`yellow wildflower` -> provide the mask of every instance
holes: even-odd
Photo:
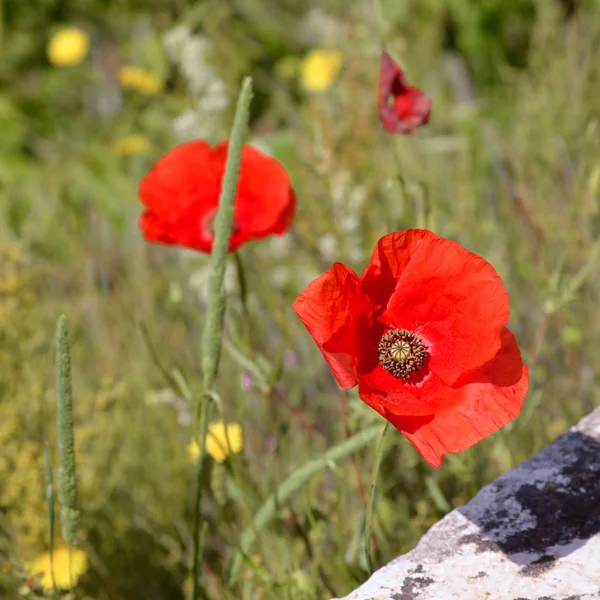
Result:
[[[301,81],[304,88],[311,92],[320,92],[326,90],[332,83],[339,73],[342,63],[342,56],[340,52],[333,50],[322,50],[314,50],[308,53],[301,63],[300,70]]]
[[[77,65],[83,61],[88,52],[90,43],[87,34],[81,29],[74,27],[69,27],[59,31],[52,36],[47,46],[47,55],[50,62],[54,65],[59,67]]]
[[[215,460],[221,464],[230,453],[237,454],[242,450],[243,444],[243,434],[241,425],[234,423],[226,424],[223,422],[215,422],[210,425],[206,441],[206,452]],[[188,446],[188,452],[192,461],[196,460],[201,452],[197,442],[194,439]],[[228,447],[227,438],[229,442],[230,447]]]
[[[149,149],[151,145],[149,140],[145,136],[137,134],[124,137],[114,142],[113,149],[115,153],[121,156],[128,156],[145,153]]]
[[[163,84],[161,80],[155,73],[140,67],[128,66],[124,66],[119,69],[119,79],[123,88],[133,89],[142,94],[150,96],[158,93],[162,90]]]
[[[67,545],[56,547],[52,555],[52,564],[56,586],[60,590],[65,590],[69,589],[76,584],[80,577],[87,571],[88,565],[87,556],[84,551],[76,547],[69,548]],[[29,566],[29,571],[33,577],[41,577],[41,583],[44,590],[50,590],[53,588],[52,579],[50,568],[50,553],[45,553],[32,560]]]

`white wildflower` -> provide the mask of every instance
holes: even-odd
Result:
[[[280,289],[284,287],[290,280],[290,271],[288,267],[282,265],[272,269],[270,275],[271,281],[274,287]]]
[[[272,255],[279,257],[286,254],[290,251],[292,244],[292,237],[290,233],[285,233],[287,234],[281,235],[273,236],[268,239],[269,251]]]
[[[179,25],[167,31],[163,37],[163,45],[168,56],[171,61],[178,63],[181,61],[183,50],[185,46],[189,41],[191,37],[191,31],[187,25]]]
[[[338,244],[335,236],[331,233],[327,233],[319,239],[317,243],[317,247],[322,256],[327,260],[333,260],[337,252],[338,248]]]
[[[348,204],[351,210],[355,212],[359,210],[365,202],[367,195],[366,189],[362,186],[357,186],[351,190],[348,197]]]
[[[206,61],[206,54],[208,47],[208,39],[198,36],[194,36],[185,45],[181,57],[180,67],[182,72],[188,83],[189,88],[195,95],[199,95],[203,90],[213,79],[214,75]]]
[[[345,202],[351,178],[350,171],[339,171],[333,174],[330,181],[330,188],[333,205],[339,205]]]
[[[202,93],[202,95],[198,103],[198,108],[201,113],[208,113],[208,114],[221,112],[229,106],[229,98],[227,94],[227,87],[223,81],[215,78],[206,85]]]
[[[343,216],[340,222],[340,226],[341,230],[347,233],[351,233],[355,231],[359,228],[360,223],[358,217],[352,215],[348,215],[344,217]]]
[[[348,250],[348,256],[349,260],[356,263],[361,263],[364,259],[364,251],[359,245],[355,244]]]
[[[180,142],[206,137],[206,131],[201,127],[198,112],[192,109],[187,109],[175,118],[172,123],[173,130],[176,137]]]

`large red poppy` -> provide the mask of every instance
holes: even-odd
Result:
[[[515,338],[505,326],[509,317],[509,300],[499,276],[491,265],[459,244],[424,230],[410,230],[388,234],[378,241],[370,263],[359,277],[345,265],[338,263],[310,284],[292,306],[320,349],[342,388],[358,387],[359,396],[404,434],[432,466],[439,467],[445,453],[462,451],[502,427],[519,414],[528,385],[528,369],[523,364]]]
[[[206,141],[198,140],[177,146],[160,159],[139,184],[139,196],[146,209],[140,218],[140,226],[147,241],[183,246],[205,252],[212,252],[214,224],[228,150],[228,142],[224,141],[212,148]],[[242,151],[241,168],[234,208],[234,218],[229,248],[231,253],[248,240],[263,238],[271,234],[282,234],[287,230],[294,213],[296,198],[288,176],[280,163],[247,144]]]
[[[431,111],[431,98],[425,95],[416,87],[410,85],[400,67],[384,49],[381,53],[378,105],[380,119],[386,131],[393,133],[408,134],[421,125],[428,123]]]

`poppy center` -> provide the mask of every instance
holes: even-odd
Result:
[[[406,380],[423,365],[428,355],[421,339],[413,333],[404,329],[392,329],[382,336],[378,349],[379,357],[379,362],[387,372],[396,377]]]

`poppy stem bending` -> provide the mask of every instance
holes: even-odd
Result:
[[[221,345],[222,326],[225,301],[223,290],[223,282],[233,222],[234,206],[238,183],[244,142],[248,129],[249,113],[252,96],[252,81],[250,77],[246,77],[243,82],[237,105],[229,144],[226,164],[217,213],[214,224],[214,241],[211,258],[211,273],[209,283],[207,314],[202,337],[202,360],[204,392],[201,397],[202,404],[196,412],[200,419],[195,425],[197,429],[200,423],[199,452],[195,472],[194,523],[193,536],[194,544],[192,570],[193,583],[192,600],[198,600],[200,589],[199,574],[202,557],[202,528],[200,512],[202,485],[203,461],[206,450],[206,441],[213,402],[213,394],[218,370]]]

